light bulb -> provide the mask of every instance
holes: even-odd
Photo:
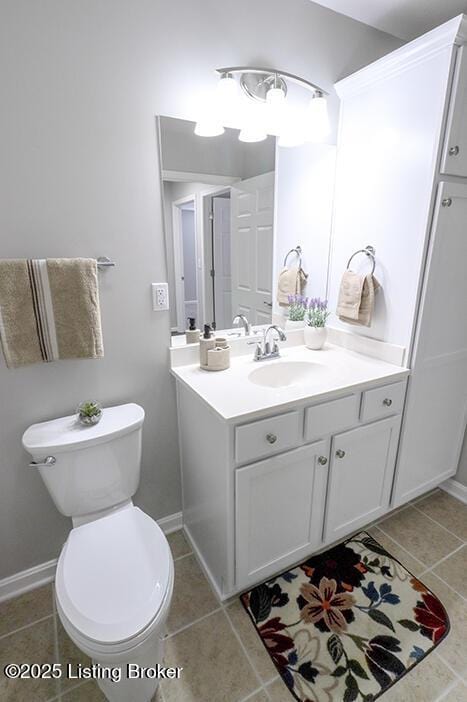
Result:
[[[309,130],[309,141],[318,141],[322,140],[330,134],[330,127],[326,99],[321,91],[316,91],[311,99],[308,112]]]
[[[237,83],[231,73],[225,73],[221,75],[221,76],[217,84],[217,92],[221,100],[230,102],[236,98],[238,93],[238,88]]]
[[[262,126],[251,124],[243,127],[240,132],[238,137],[240,141],[250,143],[257,142],[265,140],[267,136],[266,132]]]
[[[207,117],[202,119],[197,122],[194,129],[194,133],[199,136],[204,137],[214,137],[220,135],[224,133],[224,128],[220,122],[215,118],[211,118]]]
[[[281,88],[274,87],[269,89],[266,95],[266,100],[268,104],[276,106],[284,103],[286,96],[284,90]]]

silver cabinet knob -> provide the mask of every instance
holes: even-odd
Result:
[[[457,146],[454,146],[450,147],[448,152],[450,156],[457,156],[459,153],[459,146],[455,145]]]
[[[337,450],[336,451],[336,455],[338,458],[342,458],[346,455],[344,450],[339,449]]]
[[[390,407],[392,404],[392,399],[388,398],[385,398],[383,401],[383,405],[387,407]]]
[[[277,441],[277,437],[276,435],[272,433],[268,433],[266,436],[267,441],[271,444],[273,444]]]
[[[323,456],[319,456],[318,459],[318,463],[323,466],[327,464],[328,461],[327,457]]]
[[[441,203],[443,207],[450,207],[452,204],[452,198],[448,197],[449,198],[444,198]]]

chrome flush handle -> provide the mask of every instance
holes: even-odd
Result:
[[[29,467],[33,468],[44,467],[49,467],[55,465],[57,459],[53,456],[47,456],[44,460],[39,462],[33,461],[29,462]]]

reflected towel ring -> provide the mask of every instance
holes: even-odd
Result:
[[[347,270],[349,269],[351,262],[355,256],[362,253],[366,255],[367,257],[372,259],[372,268],[371,275],[373,275],[375,271],[376,264],[376,260],[375,256],[376,252],[374,247],[369,245],[364,248],[357,251],[353,253],[349,260],[347,264]]]
[[[292,254],[296,254],[298,258],[299,264],[299,269],[301,269],[302,260],[301,256],[302,252],[301,246],[298,245],[287,253],[284,259],[284,267],[287,266],[287,261],[288,257]]]

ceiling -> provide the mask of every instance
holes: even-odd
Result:
[[[437,26],[461,13],[467,13],[467,0],[312,0],[316,3],[405,40],[410,40],[421,35]]]

